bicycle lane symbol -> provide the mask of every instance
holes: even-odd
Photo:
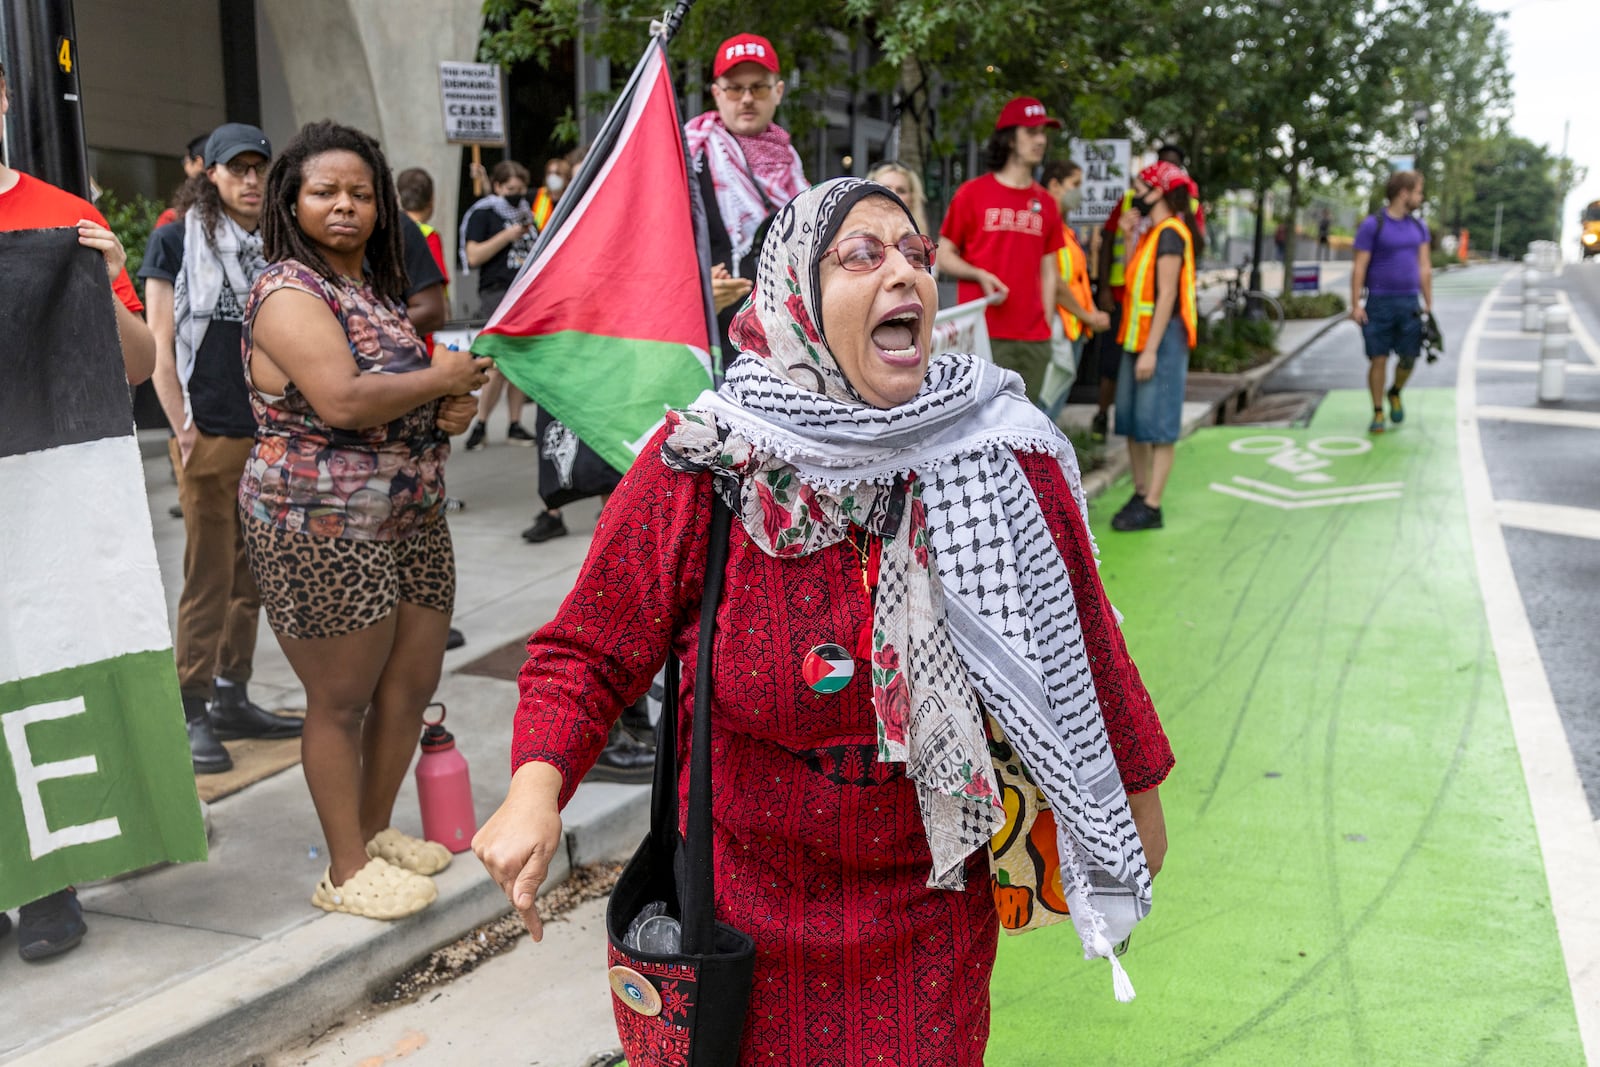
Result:
[[[1317,438],[1302,445],[1288,435],[1262,435],[1237,439],[1229,444],[1230,451],[1240,455],[1264,457],[1267,466],[1292,475],[1295,481],[1319,485],[1323,488],[1295,489],[1244,476],[1234,476],[1228,483],[1212,482],[1209,489],[1219,493],[1286,510],[1342,505],[1396,499],[1402,495],[1404,483],[1400,481],[1339,485],[1332,471],[1339,459],[1361,455],[1371,450],[1372,442],[1357,437],[1333,436]]]

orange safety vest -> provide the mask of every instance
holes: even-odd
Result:
[[[1185,326],[1189,345],[1192,350],[1198,342],[1198,321],[1193,238],[1179,217],[1171,217],[1154,227],[1140,242],[1130,263],[1123,302],[1123,317],[1118,339],[1125,351],[1138,355],[1145,349],[1154,312],[1156,293],[1156,263],[1159,238],[1163,230],[1175,230],[1183,240],[1184,252],[1176,310]]]
[[[1093,308],[1093,299],[1088,274],[1085,254],[1075,234],[1071,228],[1063,224],[1064,245],[1056,254],[1061,281],[1067,286],[1067,290],[1082,308]],[[1057,309],[1062,320],[1066,338],[1074,342],[1088,332],[1080,320],[1059,303]]]
[[[536,229],[542,233],[553,211],[554,203],[546,187],[540,187],[537,191],[535,199],[531,209]]]

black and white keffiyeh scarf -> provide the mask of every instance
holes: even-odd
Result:
[[[903,761],[916,786],[933,862],[930,886],[961,888],[965,858],[988,843],[1004,821],[981,717],[987,710],[1019,753],[1056,814],[1064,891],[1087,957],[1111,958],[1121,992],[1132,993],[1111,950],[1151,908],[1151,881],[1099,708],[1069,576],[1015,450],[1045,452],[1058,461],[1081,510],[1085,505],[1075,456],[1064,435],[1027,399],[1019,377],[969,355],[947,353],[932,360],[919,395],[899,407],[882,411],[859,399],[822,338],[818,264],[826,243],[855,202],[872,195],[894,196],[877,184],[849,178],[826,182],[801,194],[779,213],[762,249],[756,289],[729,332],[742,353],[722,387],[671,418],[674,428],[663,448],[664,461],[676,470],[711,470],[752,539],[774,557],[802,556],[834,544],[859,525],[882,538],[881,564],[873,611],[873,693],[881,759]]]
[[[255,279],[266,267],[260,232],[247,232],[225,213],[221,213],[215,226],[208,229],[199,208],[191,207],[184,217],[184,257],[173,284],[174,314],[174,342],[177,372],[183,395],[186,428],[192,421],[188,385],[194,370],[198,349],[218,309],[225,282],[238,304],[239,313]]]

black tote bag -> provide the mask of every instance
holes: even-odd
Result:
[[[737,1062],[753,982],[754,942],[747,934],[715,920],[712,831],[710,699],[716,610],[721,599],[732,512],[715,492],[699,634],[686,838],[678,834],[678,744],[679,663],[669,655],[663,711],[659,722],[650,830],[614,886],[606,912],[609,970],[617,1028],[630,1067],[733,1067]],[[682,923],[681,953],[653,954],[625,947],[624,936],[643,908],[656,900],[667,904],[667,914]]]

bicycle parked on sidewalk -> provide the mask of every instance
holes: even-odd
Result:
[[[1246,288],[1246,276],[1253,262],[1247,257],[1239,266],[1233,278],[1228,281],[1222,302],[1205,317],[1209,333],[1214,336],[1220,326],[1231,330],[1237,321],[1262,321],[1270,324],[1273,339],[1277,337],[1283,327],[1284,313],[1281,302],[1264,291]]]

